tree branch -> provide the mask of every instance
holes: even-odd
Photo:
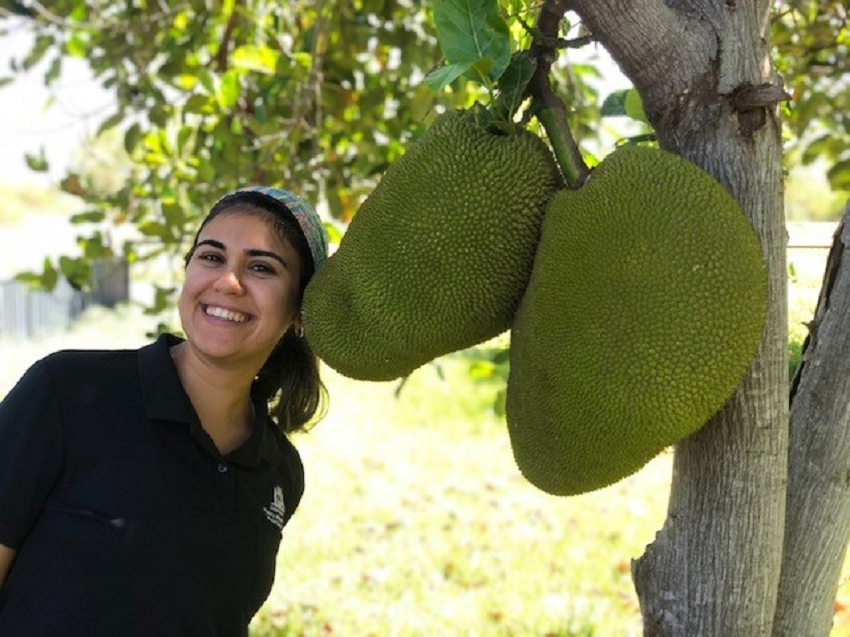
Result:
[[[529,85],[533,110],[546,131],[568,186],[575,186],[584,181],[589,171],[570,129],[566,107],[563,102],[552,90],[550,82],[551,65],[564,41],[558,37],[561,22],[569,4],[564,0],[547,0],[542,7],[537,26],[542,37],[536,38],[530,49],[530,53],[536,62],[536,68]]]
[[[755,86],[744,84],[735,89],[731,95],[731,100],[734,110],[740,112],[744,112],[757,109],[762,109],[775,107],[779,102],[791,100],[792,96],[781,87],[773,84],[762,84]]]
[[[244,4],[244,0],[235,0],[228,19],[215,59],[215,68],[218,73],[224,73],[228,68],[228,61],[230,42],[239,17],[239,9],[240,5]]]
[[[790,459],[786,521],[782,571],[773,637],[791,637],[828,634],[833,620],[833,607],[850,534],[850,401],[850,301],[850,201],[835,233],[814,318],[804,346],[803,360],[796,373],[791,392]]]

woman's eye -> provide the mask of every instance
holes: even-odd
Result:
[[[202,253],[198,255],[198,259],[206,261],[215,262],[217,263],[223,261],[223,259],[221,255],[217,253],[211,252],[205,252],[207,253]]]
[[[275,269],[269,265],[265,263],[256,263],[249,267],[252,270],[259,273],[266,274],[275,274]]]

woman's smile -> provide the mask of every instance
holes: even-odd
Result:
[[[207,306],[202,306],[204,313],[210,316],[238,323],[243,323],[251,319],[249,315],[239,312],[226,309],[218,306],[206,305]]]

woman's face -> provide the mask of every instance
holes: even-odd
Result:
[[[221,365],[249,364],[258,370],[291,324],[298,319],[299,286],[301,265],[297,252],[288,241],[282,241],[270,222],[257,214],[236,209],[222,213],[208,222],[199,235],[197,244],[186,268],[185,278],[178,304],[180,319],[190,347],[201,359]]]

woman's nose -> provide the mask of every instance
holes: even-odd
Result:
[[[241,294],[243,290],[241,281],[235,272],[228,270],[221,275],[214,283],[214,288],[217,292],[232,294]]]

